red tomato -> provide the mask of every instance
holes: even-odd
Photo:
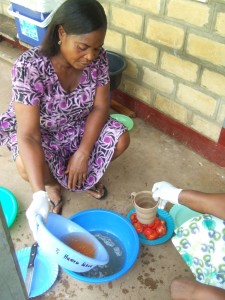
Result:
[[[133,220],[137,219],[136,214],[135,212],[130,215],[130,220],[133,221]]]
[[[161,219],[160,218],[160,222],[162,225],[166,225],[166,224],[165,220]]]
[[[154,230],[151,231],[153,232],[149,232],[151,233],[145,235],[148,240],[154,240],[158,238],[159,237],[157,232]]]
[[[152,228],[155,229],[157,228],[160,223],[161,225],[160,220],[158,217],[156,217],[154,222],[154,226],[153,224]]]
[[[148,224],[147,223],[147,227],[152,228],[154,226],[156,218],[155,220],[154,218],[153,222],[152,222]]]
[[[143,224],[141,223],[143,227],[143,232],[146,227],[147,229],[147,224]]]
[[[133,226],[135,222],[136,224],[137,220],[138,222],[135,211],[134,214],[133,212],[130,216],[130,219]]]
[[[143,234],[146,236],[152,233],[154,230],[148,227],[146,227],[145,229],[144,227]]]
[[[137,232],[138,233],[142,233],[143,231],[143,225],[139,222],[138,221],[133,224],[133,225],[135,228]]]
[[[166,226],[162,224],[161,224],[156,228],[156,232],[157,232],[159,237],[161,237],[166,234]]]

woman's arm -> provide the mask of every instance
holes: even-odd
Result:
[[[88,153],[89,156],[95,143],[107,119],[109,112],[110,102],[109,98],[110,94],[109,85],[108,83],[107,85],[98,87],[96,91],[96,94],[94,102],[93,108],[87,119],[87,120],[83,137],[80,145],[79,150]]]
[[[178,200],[179,203],[188,207],[198,212],[211,214],[215,216],[224,220],[225,220],[225,193],[217,194],[212,193],[212,194],[200,192],[199,191],[187,190],[182,190],[179,195]]]
[[[97,87],[93,108],[87,119],[84,134],[81,141],[79,148],[69,161],[66,172],[69,175],[68,180],[68,188],[75,189],[81,187],[81,186],[87,175],[88,160],[91,152],[95,143],[98,138],[101,131],[107,119],[109,112],[110,103],[109,98],[110,92],[109,83],[106,85]]]
[[[211,194],[192,190],[183,190],[178,188],[167,182],[163,181],[162,182],[158,182],[153,185],[152,191],[153,199],[164,206],[160,208],[164,208],[164,207],[168,201],[173,204],[181,204],[186,206],[198,212],[211,214],[224,220],[225,220],[225,193],[218,194],[214,193]]]
[[[39,190],[45,191],[44,176],[44,170],[45,164],[44,153],[41,144],[40,121],[40,117],[39,106],[26,105],[19,103],[15,103],[15,110],[17,122],[17,136],[19,149],[19,153],[23,163],[30,183],[33,191],[34,192],[41,191]]]

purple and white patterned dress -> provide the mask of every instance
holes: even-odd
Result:
[[[11,152],[14,161],[19,153],[17,138],[17,125],[14,107],[14,101],[28,105],[40,106],[40,121],[42,141],[42,146],[45,154],[45,158],[53,175],[64,188],[67,188],[68,175],[65,174],[68,161],[71,156],[78,148],[83,135],[86,119],[92,109],[96,91],[96,87],[105,85],[109,82],[108,67],[108,63],[105,50],[101,49],[100,53],[96,60],[89,66],[83,70],[79,84],[71,93],[67,93],[62,87],[55,72],[50,59],[44,56],[39,53],[39,46],[27,51],[20,56],[13,67],[12,74],[12,99],[7,111],[0,116],[0,145],[6,145]],[[89,189],[100,180],[110,162],[119,138],[126,129],[121,123],[109,117],[104,126],[97,141],[94,146],[88,162],[88,175],[81,189],[75,191],[81,191]]]

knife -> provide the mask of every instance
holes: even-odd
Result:
[[[26,277],[25,280],[25,284],[28,296],[28,298],[31,290],[31,288],[32,281],[34,270],[34,262],[37,252],[38,243],[36,241],[31,247],[30,255],[28,264]]]

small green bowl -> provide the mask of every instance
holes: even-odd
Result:
[[[129,117],[125,115],[121,114],[111,114],[110,116],[114,119],[123,124],[123,125],[127,127],[128,131],[129,131],[133,128],[134,124],[133,120]]]
[[[13,194],[12,192],[5,188],[0,186],[0,202],[2,206],[3,211],[6,221],[8,228],[13,224],[16,218],[18,211],[18,204],[17,200]]]

